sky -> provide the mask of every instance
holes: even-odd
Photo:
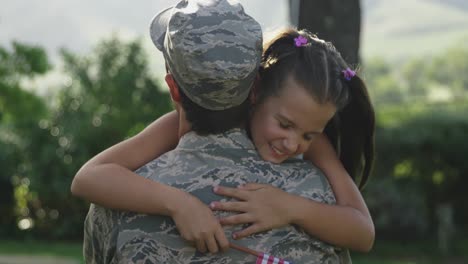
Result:
[[[151,18],[159,11],[174,4],[176,0],[140,0],[136,1],[130,0],[101,0],[97,1],[85,0],[43,0],[39,1],[33,0],[0,0],[0,44],[6,45],[13,39],[33,44],[38,44],[46,48],[50,55],[54,55],[61,46],[77,52],[86,52],[97,42],[110,35],[116,33],[123,38],[143,37],[144,42],[149,44],[148,30]],[[288,15],[287,0],[240,0],[247,13],[255,17],[265,29],[286,25]],[[268,10],[268,13],[263,12],[266,5],[276,6]]]
[[[60,62],[59,49],[64,48],[79,54],[88,54],[98,42],[114,34],[123,39],[134,39],[141,36],[146,50],[154,56],[150,62],[157,73],[162,73],[164,69],[162,63],[162,56],[153,45],[149,37],[149,24],[153,16],[161,10],[178,2],[177,0],[100,0],[96,1],[91,0],[0,0],[0,45],[8,47],[13,40],[29,44],[35,44],[45,48],[53,64],[56,65]],[[286,0],[240,0],[247,13],[258,20],[265,32],[288,24],[289,11]],[[40,94],[46,92],[52,83],[62,82],[60,73],[56,70],[50,73],[46,77],[28,84]],[[264,7],[274,7],[266,12]]]
[[[163,58],[153,45],[148,35],[150,19],[162,9],[174,5],[178,0],[61,0],[0,0],[0,45],[6,47],[14,40],[29,44],[36,44],[45,48],[53,64],[57,66],[60,61],[58,50],[63,47],[77,54],[88,54],[97,43],[114,34],[125,40],[133,39],[140,37],[146,50],[152,57],[149,61],[157,74],[164,73]],[[361,53],[365,55],[383,55],[387,58],[396,57],[405,58],[415,54],[432,53],[438,50],[444,50],[462,35],[468,35],[468,4],[454,0],[361,0],[362,10]],[[253,16],[262,26],[265,33],[289,24],[289,15],[288,0],[236,0],[242,3],[247,13]],[[56,69],[36,83],[31,83],[33,87],[41,92],[46,90],[50,83],[60,79],[60,75]]]

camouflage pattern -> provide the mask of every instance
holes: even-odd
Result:
[[[141,176],[176,187],[192,194],[208,205],[212,201],[227,200],[213,193],[213,186],[219,185],[235,187],[248,182],[267,183],[284,190],[323,203],[334,204],[335,200],[332,190],[323,174],[309,163],[299,159],[291,159],[279,165],[263,161],[246,135],[245,130],[235,129],[222,134],[206,136],[199,136],[191,131],[182,137],[176,149],[145,165],[136,171]],[[163,216],[154,216],[129,212],[117,212],[94,205],[91,208],[85,223],[86,228],[85,239],[85,257],[87,263],[255,263],[256,257],[232,249],[224,253],[216,254],[201,254],[180,237],[172,218]],[[296,226],[293,225],[256,234],[235,242],[240,245],[276,256],[295,263],[350,263],[349,253],[312,237]],[[225,227],[225,233],[229,237],[238,227]],[[215,212],[215,216],[228,216],[229,212]]]
[[[162,51],[169,69],[179,86],[191,100],[200,106],[210,110],[224,110],[241,104],[247,97],[258,70],[262,52],[262,31],[258,22],[244,12],[243,7],[238,3],[232,3],[227,0],[182,0],[177,5],[161,12],[153,18],[150,28],[151,39],[158,49]]]

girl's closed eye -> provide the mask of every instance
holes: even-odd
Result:
[[[285,122],[279,121],[279,123],[280,127],[286,129],[291,127],[291,125],[290,124]]]
[[[318,134],[319,133],[308,133],[303,136],[304,140],[309,141],[311,141],[315,139]]]

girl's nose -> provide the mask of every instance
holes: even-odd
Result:
[[[285,150],[287,150],[289,155],[296,154],[297,151],[299,147],[299,144],[297,140],[293,137],[289,138],[286,138],[283,143],[284,145]]]

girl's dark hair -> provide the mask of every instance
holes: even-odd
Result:
[[[290,75],[309,92],[318,103],[333,103],[337,108],[337,112],[327,125],[324,131],[336,150],[346,170],[355,181],[360,178],[359,188],[363,188],[369,177],[374,157],[374,144],[375,114],[364,82],[356,75],[347,81],[342,71],[349,67],[331,42],[326,42],[305,30],[286,29],[281,32],[273,39],[265,44],[260,71],[260,86],[256,93],[257,103],[261,104],[266,98],[272,95],[278,95],[283,87],[287,86],[286,80]],[[300,36],[307,39],[307,43],[296,45],[294,40]]]

